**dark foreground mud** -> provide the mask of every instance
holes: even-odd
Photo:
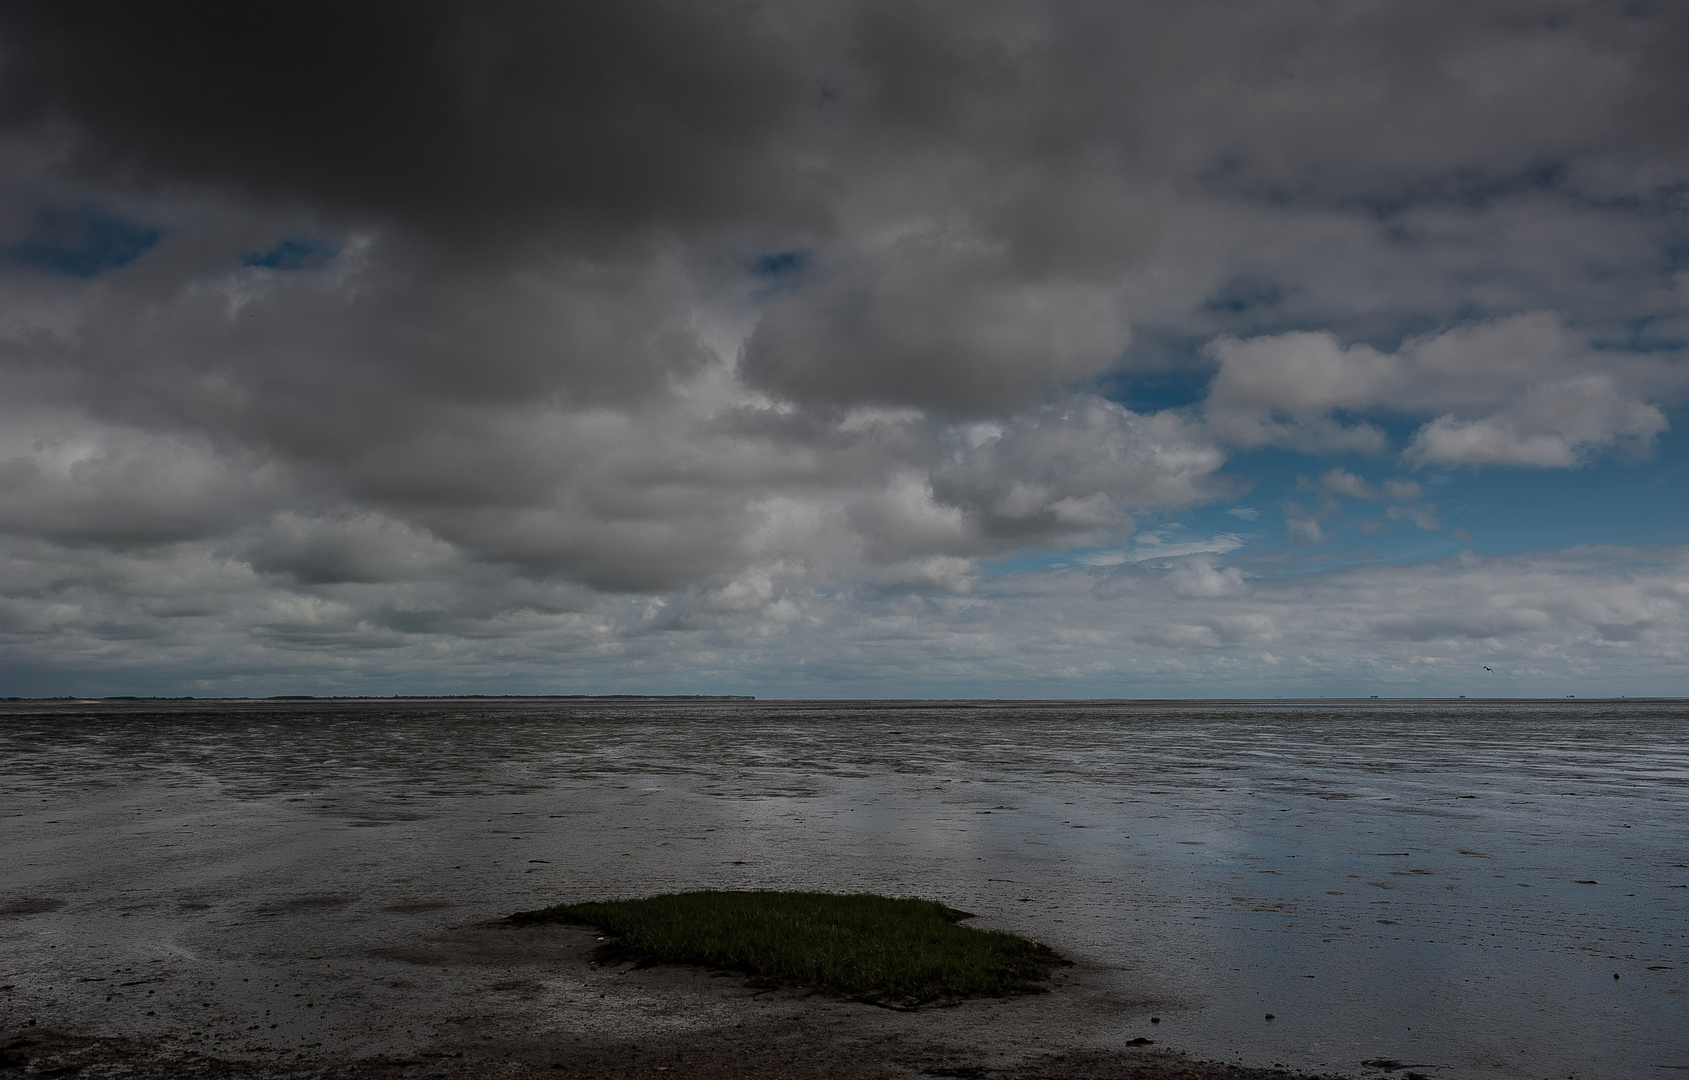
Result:
[[[1187,1078],[1194,1080],[1259,1080],[1311,1074],[1190,1060],[1155,1044],[1125,1045],[1121,1021],[1150,1007],[1109,995],[1081,965],[1058,974],[1053,992],[900,1011],[799,990],[758,988],[738,976],[681,967],[594,963],[598,935],[583,927],[474,926],[439,934],[405,954],[384,956],[422,968],[475,969],[492,978],[486,995],[423,1002],[414,1016],[395,1020],[422,1035],[405,1054],[368,1053],[328,1038],[319,1045],[284,1047],[266,1044],[267,1025],[168,1032],[151,1038],[100,1032],[97,1022],[79,1033],[9,1015],[1,1077],[50,1076],[153,1078],[319,1078],[323,1080],[390,1078],[721,1078],[869,1080],[933,1077],[1045,1080]]]
[[[948,1077],[990,1080],[1287,1080],[1314,1075],[1277,1069],[1257,1069],[1187,1059],[1173,1053],[1150,1050],[1129,1054],[1062,1054],[1039,1056],[1011,1065],[995,1066],[959,1056],[922,1055],[914,1047],[867,1047],[791,1033],[755,1032],[738,1044],[719,1039],[589,1047],[532,1045],[483,1047],[425,1053],[414,1059],[256,1061],[227,1059],[193,1052],[180,1055],[162,1053],[157,1046],[118,1039],[89,1040],[44,1033],[40,1040],[13,1053],[28,1063],[7,1069],[1,1075],[30,1076],[124,1077],[139,1080],[196,1080],[200,1078],[332,1080],[456,1080],[460,1078],[557,1078],[561,1080],[622,1080],[626,1078],[741,1078],[809,1080],[891,1080],[908,1077]]]
[[[1032,1055],[1013,1061],[982,1061],[980,1054],[895,1040],[879,1045],[831,1031],[754,1029],[723,1036],[622,1044],[587,1045],[550,1040],[510,1041],[423,1052],[414,1058],[333,1059],[330,1055],[273,1059],[231,1059],[194,1051],[182,1052],[135,1040],[79,1038],[48,1032],[12,1041],[11,1066],[0,1075],[31,1076],[123,1077],[138,1080],[197,1078],[348,1080],[491,1078],[581,1080],[622,1080],[626,1078],[729,1078],[883,1080],[917,1077],[948,1077],[984,1080],[1286,1080],[1314,1075],[1193,1060],[1171,1052],[1152,1050]]]

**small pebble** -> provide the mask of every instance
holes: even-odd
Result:
[[[1265,1014],[1266,1021],[1271,1021],[1275,1018],[1274,1014],[1269,1013]]]

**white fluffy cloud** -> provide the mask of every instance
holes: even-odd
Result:
[[[1410,464],[1564,467],[1580,464],[1593,453],[1621,446],[1645,453],[1668,422],[1660,408],[1644,399],[1651,393],[1682,394],[1689,386],[1689,371],[1676,356],[1598,351],[1551,312],[1531,312],[1457,327],[1409,339],[1391,354],[1362,343],[1343,347],[1331,332],[1296,332],[1250,339],[1218,338],[1207,349],[1219,366],[1203,408],[1212,430],[1236,446],[1285,445],[1315,452],[1340,449],[1380,451],[1387,445],[1383,432],[1365,421],[1344,422],[1337,412],[1442,413],[1416,431],[1404,454]],[[1327,486],[1341,494],[1372,499],[1340,476]]]
[[[1464,421],[1446,413],[1417,431],[1406,452],[1410,461],[1438,464],[1568,467],[1580,464],[1593,453],[1622,444],[1646,452],[1653,438],[1668,426],[1660,408],[1622,395],[1609,375],[1590,375],[1530,386],[1521,400],[1487,416]]]

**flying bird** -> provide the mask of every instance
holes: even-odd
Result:
[[[1486,665],[1482,669],[1488,672],[1493,672],[1493,669]]]

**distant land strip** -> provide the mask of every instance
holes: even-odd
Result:
[[[711,695],[689,694],[656,695],[638,694],[537,694],[531,695],[509,694],[453,694],[431,695],[412,694],[376,695],[293,695],[222,697],[112,695],[92,698],[63,695],[39,698],[7,697],[7,701],[325,701],[444,700],[484,699],[489,700],[628,700],[651,701],[755,701],[757,697],[749,695]]]

